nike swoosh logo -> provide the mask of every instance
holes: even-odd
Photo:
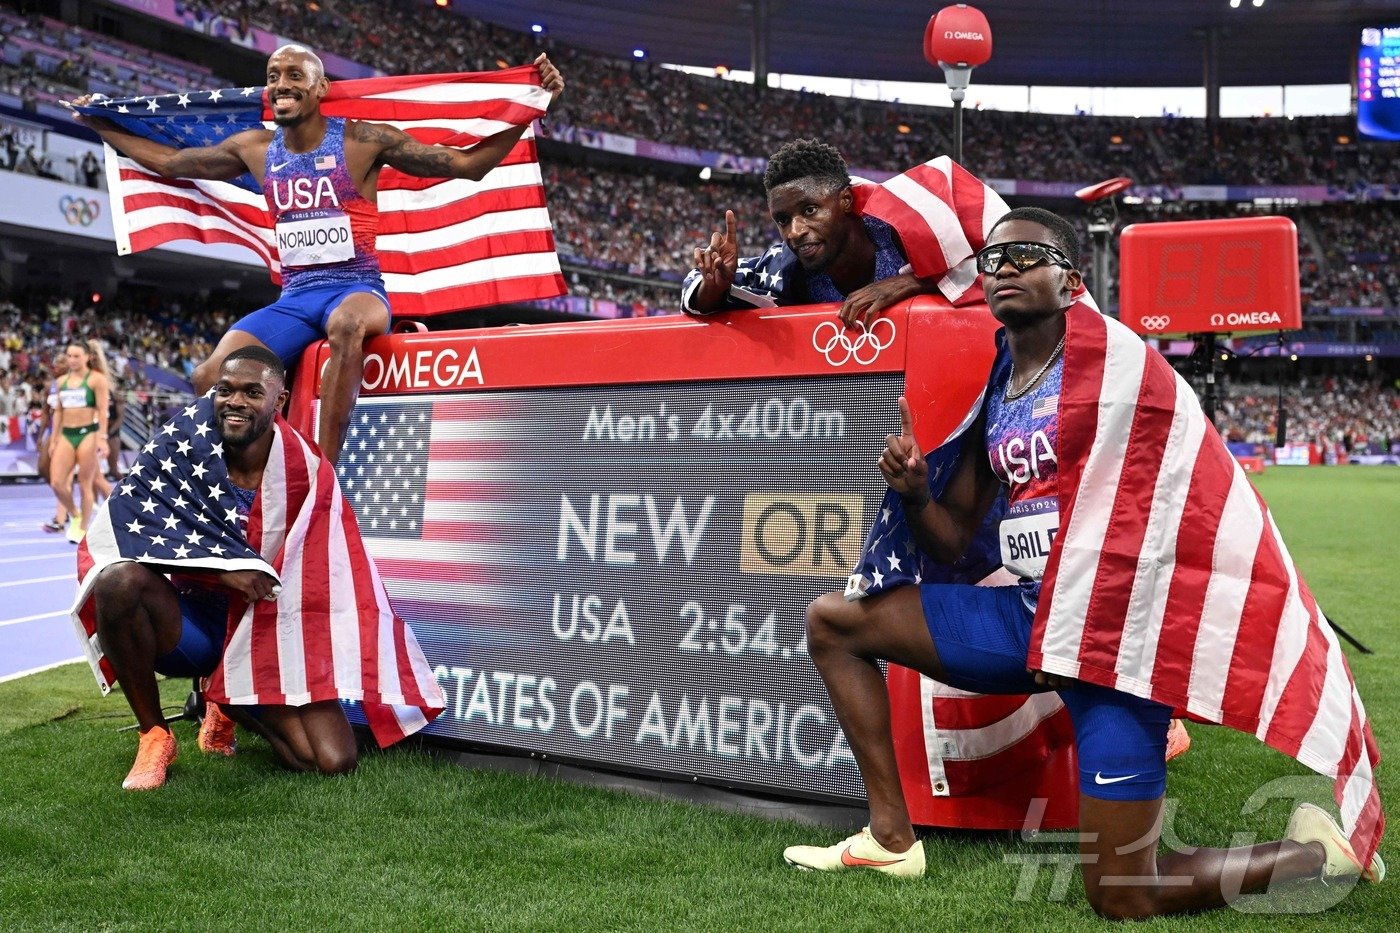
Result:
[[[1139,774],[1133,774],[1110,778],[1104,778],[1101,772],[1096,772],[1095,779],[1095,783],[1099,785],[1105,785],[1117,783],[1137,777]]]
[[[904,858],[885,860],[873,860],[851,855],[849,846],[841,852],[841,861],[844,865],[852,867],[883,867],[904,862]]]
[[[289,165],[290,161],[270,166],[270,171],[274,172],[279,171]]]

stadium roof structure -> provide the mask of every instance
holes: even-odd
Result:
[[[974,72],[974,83],[1097,86],[1203,86],[1205,34],[1217,29],[1218,75],[1221,86],[1348,83],[1363,25],[1400,24],[1400,0],[1267,0],[1257,7],[1249,0],[1232,9],[1229,0],[973,0],[991,23],[994,42],[993,60]],[[642,47],[653,60],[696,66],[750,67],[753,4],[766,1],[768,12],[768,71],[852,78],[942,82],[942,75],[922,58],[922,34],[931,15],[948,3],[931,0],[533,0],[453,0],[454,10],[523,32],[539,22],[556,41],[625,58]]]

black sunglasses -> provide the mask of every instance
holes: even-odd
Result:
[[[1010,261],[1017,270],[1023,272],[1045,263],[1062,266],[1067,269],[1073,268],[1072,263],[1062,251],[1051,245],[1033,241],[1016,241],[987,246],[976,254],[976,263],[978,271],[983,274],[994,274],[1004,262]]]

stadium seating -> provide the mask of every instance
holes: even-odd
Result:
[[[793,136],[814,136],[838,144],[855,171],[896,172],[947,148],[947,110],[773,89],[759,102],[751,86],[586,52],[433,8],[409,4],[300,3],[289,0],[241,0],[235,3],[186,2],[180,6],[192,30],[218,15],[268,29],[391,73],[491,69],[529,60],[545,48],[565,72],[570,86],[543,130],[542,159],[561,260],[571,296],[543,303],[555,309],[610,317],[672,312],[692,251],[722,225],[725,208],[736,210],[743,254],[757,254],[774,238],[756,174],[721,174],[702,182],[690,168],[616,156],[601,165],[582,147],[568,144],[569,128],[616,133],[641,140],[760,158]],[[1038,183],[1081,183],[1123,173],[1160,195],[1124,206],[1122,223],[1283,212],[1297,223],[1307,340],[1395,342],[1400,335],[1400,280],[1389,245],[1400,241],[1400,214],[1389,200],[1313,203],[1176,200],[1183,185],[1308,185],[1334,196],[1400,184],[1400,162],[1358,145],[1348,117],[1206,121],[1165,116],[1147,119],[982,111],[967,115],[964,162],[983,177]],[[202,66],[46,18],[0,9],[0,88],[32,105],[84,92],[147,93],[231,83]],[[193,357],[175,345],[164,356],[178,371]],[[1085,270],[1092,269],[1092,242],[1082,233]],[[33,165],[17,157],[16,170],[43,170],[41,152]],[[1240,431],[1259,433],[1257,418]]]

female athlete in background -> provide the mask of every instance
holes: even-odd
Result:
[[[110,389],[105,358],[98,341],[90,340],[85,343],[74,341],[66,349],[67,374],[58,381],[58,404],[55,410],[53,436],[50,441],[50,480],[56,496],[70,517],[67,538],[75,543],[80,541],[91,519],[95,501],[95,483],[99,461],[108,456],[107,414]],[[71,477],[76,462],[81,499],[81,518],[73,500]]]

